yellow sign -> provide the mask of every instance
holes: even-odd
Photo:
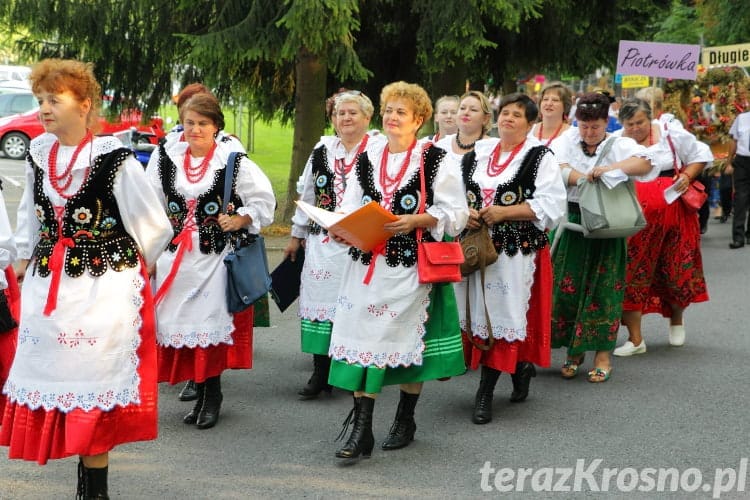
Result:
[[[728,45],[724,46],[705,48],[702,51],[702,65],[706,67],[727,66],[733,66],[750,67],[750,42],[744,44]]]
[[[644,75],[622,75],[622,88],[641,88],[649,86],[649,77]]]

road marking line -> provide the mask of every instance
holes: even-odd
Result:
[[[21,183],[17,181],[12,178],[5,175],[1,175],[2,178],[6,180],[10,183],[14,185],[16,187],[21,187],[22,185]]]

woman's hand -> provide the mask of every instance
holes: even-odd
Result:
[[[251,224],[253,219],[248,215],[241,215],[233,214],[235,215],[218,214],[218,222],[223,232],[228,232],[237,231]]]
[[[330,237],[335,241],[342,244],[349,246],[354,246],[344,238],[333,230],[329,229],[328,232],[329,237]]]
[[[691,181],[689,175],[683,172],[673,178],[675,183],[674,185],[675,191],[681,194],[688,190]]]
[[[469,217],[466,226],[466,228],[471,230],[480,228],[482,224],[482,219],[481,219],[479,211],[469,208]]]
[[[29,259],[21,259],[16,262],[14,271],[16,275],[17,281],[20,285],[22,283],[25,276],[26,270],[29,264]]]
[[[492,205],[482,208],[478,213],[480,218],[489,226],[501,223],[505,220],[504,217],[505,208],[496,205]]]
[[[400,215],[398,220],[393,222],[388,223],[384,225],[384,229],[393,233],[394,234],[407,234],[419,227],[417,223],[416,215],[408,214]]]
[[[601,177],[605,173],[612,170],[612,168],[608,166],[600,166],[593,169],[587,175],[587,181],[592,182]]]
[[[305,240],[300,238],[295,237],[291,237],[289,242],[283,252],[283,259],[288,259],[295,263],[297,253],[300,247],[304,247]]]

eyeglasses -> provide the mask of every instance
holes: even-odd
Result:
[[[603,103],[599,102],[595,102],[593,103],[578,103],[577,107],[584,110],[595,110],[600,109],[603,105]]]

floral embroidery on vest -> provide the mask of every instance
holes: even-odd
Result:
[[[134,240],[125,230],[117,204],[112,192],[115,175],[124,161],[132,151],[122,148],[96,157],[88,176],[77,193],[66,201],[63,221],[62,236],[73,240],[73,245],[67,248],[64,265],[65,273],[71,277],[80,277],[87,268],[92,276],[102,276],[108,269],[119,271],[137,266],[139,250]],[[40,224],[40,239],[34,250],[34,271],[45,277],[50,274],[49,261],[53,248],[59,237],[59,229],[53,206],[43,189],[44,174],[39,166],[34,163],[34,194],[35,212]]]
[[[415,266],[417,253],[416,229],[407,234],[393,236],[386,242],[385,255],[387,265],[394,267],[401,265],[405,267]],[[420,188],[420,173],[417,169],[410,179],[394,193],[391,211],[396,215],[411,214],[415,213],[419,210]],[[376,173],[366,151],[360,155],[356,168],[356,177],[363,190],[361,204],[365,205],[371,201],[382,202],[382,194],[377,188],[375,182]],[[433,202],[433,193],[432,188],[437,172],[442,160],[447,153],[443,150],[433,146],[423,151],[426,191],[427,198],[424,206],[429,207]],[[369,265],[372,259],[372,252],[366,253],[352,246],[349,251],[354,261],[361,260],[362,264]],[[434,241],[429,231],[423,231],[423,241]]]
[[[502,252],[511,257],[515,255],[520,251],[523,255],[528,255],[545,247],[549,241],[546,233],[540,230],[530,221],[510,221],[506,223],[493,225],[491,233],[494,245],[498,252]],[[522,161],[521,166],[515,176],[507,182],[497,186],[492,204],[500,206],[509,206],[523,203],[528,199],[533,199],[535,188],[535,182],[540,162],[549,149],[543,146],[536,146],[530,149]],[[480,210],[484,205],[482,191],[473,177],[477,164],[475,151],[464,155],[462,162],[462,173],[467,192],[467,201],[470,208]]]
[[[334,191],[335,172],[331,168],[329,164],[325,146],[321,146],[312,152],[312,173],[315,185],[315,206],[333,212],[336,208],[336,197]],[[318,224],[311,220],[309,224],[309,230],[310,234],[320,234],[322,232],[327,235],[327,230],[321,228]]]
[[[202,254],[221,253],[229,241],[230,235],[235,242],[238,237],[240,241],[248,240],[249,234],[245,228],[233,233],[226,233],[222,231],[218,223],[218,217],[223,205],[223,194],[225,179],[225,167],[214,173],[213,182],[209,190],[198,196],[195,211],[195,221],[198,228],[199,240],[199,248]],[[189,213],[187,199],[175,189],[175,182],[177,167],[167,154],[163,146],[160,146],[158,172],[166,198],[167,210],[167,215],[172,225],[175,237],[179,234],[185,223],[185,218]],[[230,200],[227,206],[227,214],[231,216],[242,203],[236,192],[236,184],[241,158],[246,155],[239,153],[236,159]],[[177,247],[174,243],[170,242],[167,248],[170,252],[175,252]]]

